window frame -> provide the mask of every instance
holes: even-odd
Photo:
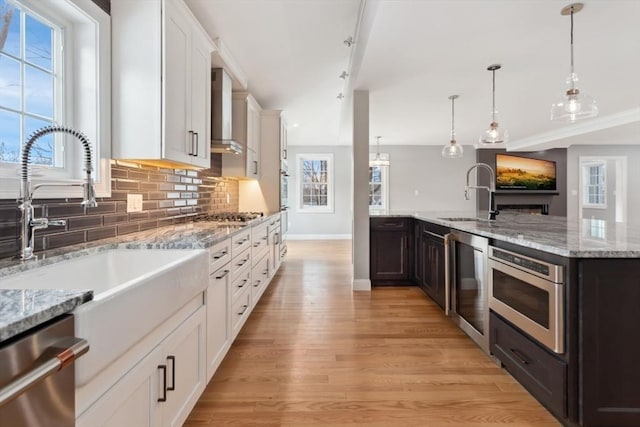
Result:
[[[298,179],[297,192],[297,198],[296,205],[298,213],[334,213],[334,158],[333,153],[300,153],[296,155],[296,175]],[[305,206],[303,202],[303,187],[304,183],[302,171],[302,162],[305,160],[310,160],[327,161],[327,206]]]
[[[382,174],[381,180],[382,206],[380,207],[375,207],[369,204],[369,212],[377,214],[389,212],[389,172],[390,166],[369,166],[369,170],[373,167],[381,168]],[[389,160],[389,153],[380,153],[380,158],[384,160]],[[376,155],[375,153],[369,153],[369,159],[370,161],[375,159]],[[371,197],[371,186],[373,182],[369,181],[369,197]]]
[[[581,172],[582,176],[582,195],[583,199],[582,204],[582,208],[593,209],[607,209],[607,203],[608,199],[607,190],[607,173],[606,160],[594,160],[581,163],[582,168]],[[590,201],[590,190],[593,188],[600,189],[600,193],[602,194],[602,202],[598,203],[594,203]],[[593,184],[591,183],[592,173],[591,173],[594,167],[598,168],[602,172],[599,174],[601,183]]]
[[[110,159],[111,155],[110,104],[111,79],[110,46],[110,16],[91,0],[14,0],[18,6],[52,24],[61,28],[65,52],[72,52],[64,56],[62,65],[64,94],[58,98],[56,108],[61,109],[64,115],[64,121],[58,124],[77,129],[86,135],[92,145],[93,163],[93,175],[97,197],[111,197],[111,182]],[[83,148],[71,135],[55,134],[63,140],[64,168],[54,168],[36,165],[32,167],[32,187],[37,184],[80,184],[84,176],[83,167]],[[1,163],[0,168],[0,199],[20,198],[20,163]],[[34,194],[34,198],[82,198],[82,188],[75,186],[53,186],[41,188]],[[75,60],[82,55],[83,62]],[[54,112],[54,121],[58,117]]]

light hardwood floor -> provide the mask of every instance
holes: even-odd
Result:
[[[351,292],[351,241],[289,241],[287,258],[240,333],[185,424],[189,427],[208,425],[265,426],[332,425],[481,427],[490,426],[556,426],[560,425],[546,410],[443,315],[442,311],[416,287],[374,288],[372,292]]]

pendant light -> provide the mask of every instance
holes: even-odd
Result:
[[[369,165],[370,167],[375,166],[389,166],[390,164],[389,160],[381,158],[379,151],[379,147],[381,136],[376,136],[376,142],[377,146],[376,151],[376,155],[374,159],[369,161]]]
[[[455,139],[454,120],[454,103],[455,99],[459,98],[459,95],[452,95],[447,98],[451,100],[451,139],[449,143],[443,147],[442,152],[442,157],[449,158],[459,158],[463,156],[464,151],[462,146],[458,144]]]
[[[570,74],[566,81],[568,88],[563,98],[552,105],[550,117],[553,122],[566,122],[571,123],[581,119],[596,117],[598,114],[598,109],[595,99],[587,94],[581,93],[577,87],[578,77],[574,70],[573,15],[581,10],[585,6],[581,3],[574,3],[564,7],[561,11],[562,16],[570,15],[571,20],[570,51]]]
[[[479,139],[479,143],[486,145],[499,144],[506,143],[508,139],[508,132],[504,129],[499,127],[498,120],[498,112],[495,107],[495,71],[501,69],[501,65],[497,64],[488,66],[487,70],[492,72],[492,80],[493,84],[492,93],[492,104],[491,121],[488,129],[483,132]]]

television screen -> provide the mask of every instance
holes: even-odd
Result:
[[[496,154],[496,190],[524,190],[522,191],[537,190],[556,191],[556,166],[555,162],[546,160],[528,158],[502,154]]]

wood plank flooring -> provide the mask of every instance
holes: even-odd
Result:
[[[245,325],[184,426],[330,426],[334,425],[483,427],[490,426],[556,426],[560,425],[543,407],[444,316],[441,310],[416,287],[374,288],[372,292],[351,292],[351,241],[289,241],[287,258]]]

